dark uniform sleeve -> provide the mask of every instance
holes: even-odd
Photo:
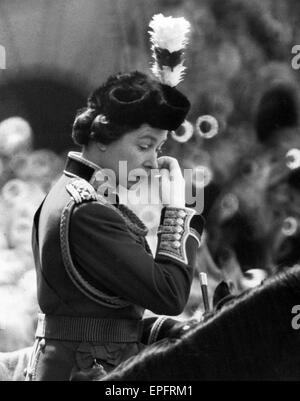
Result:
[[[176,315],[180,314],[185,306],[189,295],[193,274],[194,262],[203,226],[202,218],[191,209],[163,208],[158,237],[158,246],[155,258],[146,251],[143,245],[138,243],[129,230],[124,220],[116,211],[111,208],[96,202],[89,202],[82,204],[75,208],[71,220],[69,238],[74,263],[84,271],[93,279],[94,284],[104,292],[106,288],[114,295],[119,296],[128,301],[148,309],[157,314]]]

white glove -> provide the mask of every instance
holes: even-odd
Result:
[[[185,181],[183,176],[179,165],[177,159],[167,156],[162,156],[157,160],[160,171],[161,177],[160,181],[161,189],[161,200],[163,205],[166,206],[180,208],[185,208]]]

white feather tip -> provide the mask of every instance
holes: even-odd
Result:
[[[153,31],[149,31],[153,45],[162,49],[167,49],[170,53],[181,50],[185,48],[188,42],[188,35],[190,31],[191,26],[189,22],[183,17],[177,18],[170,17],[166,17],[162,14],[157,14],[153,16],[149,26]]]
[[[152,67],[152,71],[153,73],[159,80],[161,82],[172,87],[176,86],[183,80],[184,74],[186,67],[181,64],[178,65],[172,69],[170,67],[164,66],[160,69],[157,63],[154,63]]]

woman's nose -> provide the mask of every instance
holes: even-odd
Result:
[[[158,164],[157,157],[156,153],[154,154],[145,161],[144,166],[149,169],[158,169]]]

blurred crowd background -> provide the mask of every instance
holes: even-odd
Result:
[[[154,0],[26,0],[0,0],[0,43],[6,51],[6,68],[0,71],[0,352],[13,350],[32,344],[37,311],[35,274],[30,241],[33,214],[63,168],[67,150],[77,150],[71,140],[71,128],[76,110],[84,106],[87,95],[111,74],[137,69],[148,72],[151,60],[148,30],[149,21],[155,13],[184,17],[192,23],[190,44],[186,54],[187,75],[179,87],[191,100],[192,108],[187,120],[167,144],[165,152],[177,158],[183,168],[204,168],[204,175],[198,183],[196,179],[192,185],[205,189],[204,215],[206,219],[206,228],[198,257],[197,268],[189,302],[182,318],[200,315],[203,311],[198,272],[208,273],[210,301],[218,282],[225,280],[232,292],[238,293],[260,284],[263,279],[298,263],[300,256],[300,201],[299,71],[292,68],[292,47],[300,41],[300,3],[294,0],[284,2],[279,0]],[[155,250],[155,232],[159,213],[150,207],[135,210],[149,228],[149,241]]]

